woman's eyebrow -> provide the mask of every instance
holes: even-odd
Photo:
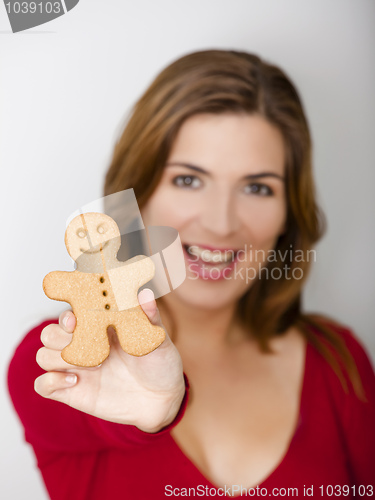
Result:
[[[166,164],[166,167],[173,166],[180,166],[185,167],[192,170],[199,172],[208,176],[212,175],[207,171],[200,167],[190,164],[182,162],[171,162]]]
[[[166,167],[173,166],[181,166],[206,175],[211,177],[211,174],[207,171],[202,168],[188,163],[180,162],[171,162],[166,164]],[[285,178],[282,176],[278,174],[271,172],[263,172],[255,174],[250,174],[244,177],[245,180],[252,180],[265,177],[273,177],[278,179],[284,182]]]
[[[285,180],[286,179],[282,176],[278,174],[271,172],[263,172],[261,173],[255,174],[251,174],[244,177],[244,179],[248,180],[259,179],[257,178],[268,177],[273,177],[278,179],[284,182]]]

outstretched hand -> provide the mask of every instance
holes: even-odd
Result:
[[[113,422],[134,425],[147,432],[156,432],[171,422],[175,417],[182,401],[185,389],[183,376],[182,363],[179,353],[167,334],[165,340],[156,350],[142,357],[136,357],[123,352],[114,330],[110,328],[108,332],[110,347],[110,355],[100,366],[92,368],[82,368],[66,363],[61,357],[61,352],[71,341],[76,322],[74,314],[69,310],[60,315],[59,324],[50,324],[42,330],[41,339],[44,346],[37,352],[37,363],[47,372],[35,380],[35,390],[41,396],[61,402],[86,413]],[[158,309],[151,290],[143,290],[138,297],[142,308],[152,324],[162,326]]]

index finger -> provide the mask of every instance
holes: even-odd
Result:
[[[70,344],[72,340],[72,334],[64,331],[59,325],[55,324],[50,324],[43,329],[41,333],[41,340],[44,346],[47,348],[60,351]]]

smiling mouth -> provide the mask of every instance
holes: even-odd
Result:
[[[198,245],[190,245],[184,244],[183,246],[188,256],[193,258],[197,260],[200,260],[209,265],[227,265],[233,262],[236,258],[239,249],[227,249],[223,250],[215,249],[212,250]]]
[[[104,249],[107,246],[108,242],[107,240],[103,245],[99,245],[100,247],[99,249],[95,250],[85,250],[81,248],[80,249],[81,252],[83,253],[90,254],[94,254],[98,253]],[[96,248],[95,246],[94,248]]]

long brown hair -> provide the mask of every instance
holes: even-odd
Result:
[[[266,264],[270,274],[278,269],[284,269],[284,277],[280,279],[256,279],[249,290],[238,302],[238,317],[257,339],[262,350],[269,351],[269,338],[284,332],[293,325],[298,326],[301,331],[329,362],[339,377],[346,391],[347,385],[335,353],[341,356],[355,391],[361,395],[361,384],[355,364],[342,339],[328,323],[301,312],[301,291],[311,265],[308,252],[321,237],[324,230],[324,218],[317,204],[312,174],[311,139],[308,124],[299,95],[293,84],[282,70],[249,53],[219,50],[210,50],[189,54],[175,61],[160,73],[136,104],[123,133],[116,145],[111,164],[106,175],[105,195],[129,188],[134,189],[140,208],[145,204],[158,185],[172,145],[183,122],[191,116],[201,113],[243,112],[260,114],[277,127],[282,132],[286,148],[286,179],[287,223],[286,232],[279,238],[275,250],[276,260]],[[295,255],[304,256],[297,261]],[[294,278],[298,267],[298,278]]]

